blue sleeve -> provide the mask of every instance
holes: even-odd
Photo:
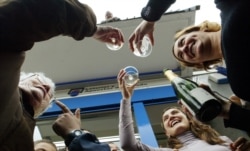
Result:
[[[110,148],[108,144],[99,142],[99,141],[95,135],[90,133],[85,133],[79,136],[74,138],[68,147],[69,151],[110,151]]]
[[[232,104],[230,108],[229,115],[230,118],[228,120],[224,120],[224,123],[225,127],[229,127],[239,129],[245,131],[249,133],[250,131],[250,123],[247,119],[249,118],[250,114],[250,110],[243,108],[233,103]]]
[[[141,16],[144,20],[153,22],[159,20],[161,17],[172,4],[175,3],[176,0],[149,0],[146,6],[142,9],[141,14]]]

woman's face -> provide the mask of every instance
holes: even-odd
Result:
[[[165,131],[167,136],[177,136],[189,130],[190,128],[190,124],[188,119],[185,114],[178,109],[173,108],[166,110],[163,115],[162,118],[162,119]]]
[[[207,32],[197,31],[195,31],[181,36],[175,41],[173,51],[175,52],[173,52],[176,58],[179,60],[191,63],[201,63],[205,61],[211,60],[212,54],[212,43],[210,37],[209,37]]]

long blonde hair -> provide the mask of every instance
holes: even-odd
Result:
[[[178,40],[181,36],[195,31],[213,32],[216,32],[220,30],[221,30],[221,26],[217,23],[215,22],[204,21],[200,24],[198,25],[189,26],[177,32],[174,37],[174,41]],[[181,65],[190,67],[194,67],[198,69],[203,69],[208,70],[206,69],[211,69],[211,66],[217,64],[222,63],[222,58],[220,58],[212,60],[199,63],[193,63],[187,62],[183,60],[178,59],[178,58],[174,53],[174,47],[172,47],[173,56],[179,61]]]
[[[177,107],[169,107],[163,110],[163,115],[167,110],[172,109],[177,109],[184,113],[186,115],[189,121],[190,125],[190,130],[194,135],[196,137],[207,142],[208,143],[212,145],[218,144],[222,144],[226,142],[224,141],[220,138],[220,134],[214,129],[209,125],[203,123],[197,120],[191,116],[183,112],[181,108]],[[177,137],[174,137],[172,136],[167,139],[167,143],[168,147],[178,149],[184,146],[183,145],[180,141],[179,141]],[[162,127],[164,128],[163,124],[162,122]]]

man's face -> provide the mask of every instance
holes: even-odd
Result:
[[[19,86],[23,91],[27,97],[29,104],[33,107],[34,113],[34,117],[36,117],[42,113],[49,105],[53,95],[52,93],[52,89],[50,85],[46,83],[46,81],[36,74],[35,74],[31,76],[21,81],[20,80]]]

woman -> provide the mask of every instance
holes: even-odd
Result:
[[[169,148],[154,148],[135,140],[133,125],[131,107],[131,98],[136,84],[139,80],[131,86],[127,86],[124,81],[125,71],[120,69],[118,76],[118,84],[122,94],[122,98],[120,108],[119,119],[120,117],[119,130],[120,140],[121,146],[124,151],[169,151],[176,150],[191,151],[189,150],[196,151],[201,150],[201,146],[203,151],[209,151],[213,150],[220,151],[228,151],[232,150],[229,145],[233,142],[229,138],[225,137],[221,137],[216,131],[209,126],[202,123],[188,116],[178,108],[170,108],[164,111],[162,118],[163,123],[163,127],[168,138],[167,143],[168,141]]]
[[[206,70],[211,68],[212,66],[222,62],[223,58],[222,50],[221,45],[221,30],[220,25],[214,22],[205,21],[200,24],[196,26],[187,27],[176,33],[175,38],[173,49],[173,54],[180,63],[184,66],[194,67],[200,69],[204,69]],[[248,119],[250,114],[250,110],[242,109],[244,108],[240,107],[249,108],[244,105],[249,103],[242,99],[237,97],[237,100],[240,100],[241,106],[234,104],[228,105],[227,107],[223,107],[226,114],[222,114],[224,119],[224,123],[225,127],[230,127],[250,132],[250,124],[241,119]],[[233,95],[230,99],[235,102],[235,96]],[[243,117],[240,119],[237,117]],[[244,66],[244,64],[241,65]],[[237,79],[237,77],[234,78]]]
[[[175,40],[173,48],[173,54],[178,61],[184,66],[194,67],[200,69],[205,69],[205,70],[209,69],[214,65],[222,62],[223,57],[220,43],[221,41],[221,30],[220,25],[214,22],[205,21],[200,24],[201,25],[187,27],[176,33],[174,39]]]

